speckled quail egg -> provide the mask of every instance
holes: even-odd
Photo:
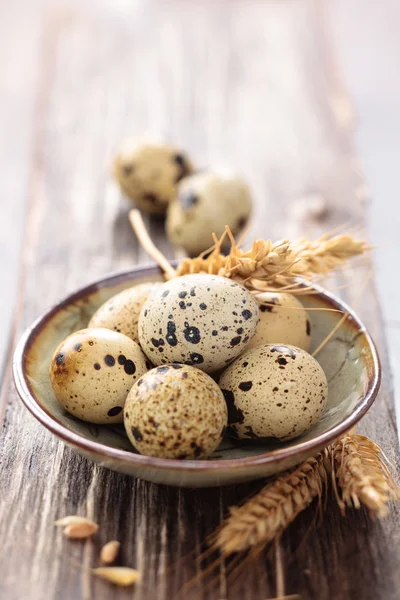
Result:
[[[286,345],[264,345],[245,352],[223,372],[219,382],[228,405],[229,434],[232,438],[251,440],[274,438],[281,440],[290,440],[300,435],[310,428],[320,417],[326,404],[328,389],[327,379],[321,366],[312,356],[302,349]]]
[[[247,349],[253,348],[262,345],[274,343],[290,344],[308,351],[311,340],[311,326],[306,310],[298,299],[289,293],[276,293],[264,292],[256,296],[259,306],[259,320],[255,334],[248,344]]]
[[[252,203],[249,187],[243,179],[236,174],[226,171],[215,172],[207,171],[194,174],[182,180],[178,186],[177,199],[169,205],[166,224],[168,237],[177,246],[183,247],[187,253],[193,256],[198,254],[212,245],[211,235],[214,231],[219,238],[225,230],[225,226],[229,225],[234,235],[240,231],[246,223],[250,215]]]
[[[179,364],[170,364],[153,369],[138,380],[129,393],[124,410],[124,422],[127,434],[132,444],[141,454],[166,458],[192,459],[206,457],[214,451],[220,441],[227,424],[227,407],[221,390],[211,377],[196,368]]]
[[[143,283],[127,289],[112,297],[107,301],[95,312],[90,321],[88,327],[104,327],[124,334],[139,344],[138,329],[138,323],[140,311],[144,303],[154,290],[161,284],[159,283]]]
[[[85,421],[98,424],[123,422],[123,409],[126,398],[134,382],[146,372],[151,365],[137,344],[125,335],[104,328],[87,328],[72,334],[59,345],[52,358],[50,368],[50,378],[55,397],[69,413]]]
[[[227,365],[243,351],[255,331],[258,318],[258,304],[245,287],[227,278],[205,274],[195,274],[175,278],[161,285],[143,305],[139,319],[139,333],[140,345],[152,363],[156,365],[177,362],[195,366],[207,372],[212,372]]]
[[[127,196],[140,208],[146,212],[154,214],[164,214],[169,203],[176,197],[176,184],[193,170],[192,164],[186,154],[181,150],[168,145],[138,138],[127,138],[121,145],[113,161],[113,174],[123,193]]]

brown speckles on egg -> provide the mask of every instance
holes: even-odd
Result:
[[[186,340],[187,341],[192,344],[197,344],[200,342],[201,338],[200,331],[197,327],[191,326],[189,326],[189,324],[185,322],[185,328],[183,331],[184,336]]]
[[[276,438],[287,440],[300,435],[318,420],[324,408],[327,395],[327,380],[322,368],[314,358],[302,349],[281,344],[259,346],[247,351],[223,372],[219,382],[228,405],[229,423],[234,426],[234,438],[249,439],[249,431],[259,438]],[[243,381],[243,368],[246,363],[246,381]],[[237,420],[240,414],[241,420]]]
[[[177,153],[173,156],[173,160],[178,168],[178,172],[176,176],[175,181],[177,183],[184,177],[188,175],[192,172],[192,168],[190,163],[189,163],[188,159],[185,154],[181,153]]]
[[[255,433],[252,427],[253,426],[245,426],[245,431],[244,435],[249,438],[254,439],[260,439],[260,436]]]
[[[63,352],[59,352],[55,357],[55,361],[58,366],[62,365],[64,361],[65,356]]]
[[[139,442],[143,440],[143,437],[140,431],[137,427],[132,426],[130,429],[131,433],[135,440]],[[128,417],[129,419],[129,416]]]
[[[111,355],[107,354],[104,358],[104,361],[107,366],[111,367],[115,365],[115,358]]]
[[[56,351],[50,367],[50,378],[55,397],[69,411],[72,397],[76,405],[72,409],[75,416],[92,423],[112,423],[123,422],[123,407],[128,393],[137,376],[143,375],[147,370],[145,357],[138,344],[126,336],[106,328],[91,328],[76,332],[64,340]],[[63,363],[60,367],[57,363],[57,357],[61,352],[63,356]]]
[[[248,382],[241,382],[238,387],[239,387],[239,389],[246,392],[246,391],[250,391],[253,385],[251,381],[246,381]]]
[[[166,339],[167,343],[171,346],[176,346],[178,342],[177,339],[175,332],[176,332],[176,327],[174,322],[172,321],[168,321],[167,326],[167,332]]]
[[[231,390],[223,389],[222,388],[222,392],[226,402],[228,411],[228,421],[230,424],[237,423],[243,423],[244,419],[244,415],[241,409],[235,405],[235,400],[233,392]]]
[[[123,173],[125,177],[129,177],[134,171],[134,166],[130,164],[123,164],[121,167]]]
[[[310,319],[307,319],[306,324],[306,335],[309,336],[311,335],[311,324],[309,320]]]
[[[129,439],[139,452],[146,455],[173,458],[199,458],[209,455],[216,447],[221,439],[222,433],[227,424],[227,408],[221,391],[216,383],[205,373],[191,367],[174,363],[162,367],[158,367],[148,372],[133,386],[126,403],[125,426]],[[136,432],[140,431],[140,440]]]
[[[128,358],[124,364],[124,369],[125,373],[129,375],[133,375],[136,371],[136,366],[134,362],[131,360],[129,359]]]
[[[146,354],[157,364],[178,361],[185,364],[197,366],[207,372],[215,371],[234,359],[242,352],[247,342],[254,333],[258,317],[258,306],[251,294],[242,286],[226,278],[212,275],[198,274],[172,279],[161,286],[148,300],[144,305],[139,320],[139,336],[141,345]],[[246,310],[247,320],[241,317],[233,318]],[[162,358],[154,349],[163,348]],[[197,298],[196,302],[188,302],[188,298]],[[243,299],[249,308],[243,309]]]
[[[198,365],[204,363],[204,358],[201,354],[197,353],[191,353],[189,359],[190,360],[185,361],[185,364],[192,365]]]
[[[273,305],[267,304],[262,304],[259,306],[259,310],[262,312],[272,312],[273,310]]]
[[[107,411],[108,416],[113,417],[117,416],[118,415],[122,412],[123,408],[122,406],[116,406]]]

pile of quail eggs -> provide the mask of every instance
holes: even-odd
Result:
[[[294,296],[286,293],[252,294],[242,285],[228,278],[205,274],[195,274],[175,278],[164,283],[145,283],[125,290],[110,299],[92,316],[87,328],[72,334],[58,346],[51,361],[50,377],[55,397],[69,413],[87,422],[99,424],[123,423],[128,437],[135,449],[141,454],[166,458],[195,459],[210,456],[225,435],[239,443],[248,443],[290,440],[304,433],[320,418],[326,404],[328,387],[326,377],[320,365],[308,352],[312,333],[306,310]]]
[[[195,256],[208,248],[212,243],[211,235],[214,231],[219,238],[225,230],[225,226],[229,226],[234,236],[241,231],[251,214],[252,201],[249,187],[242,177],[227,169],[198,171],[185,152],[178,148],[145,139],[128,138],[121,145],[114,159],[113,166],[113,174],[122,191],[140,210],[155,215],[166,215],[166,232],[171,242],[176,246],[184,249],[188,255]]]

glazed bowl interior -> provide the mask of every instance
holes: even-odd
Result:
[[[245,444],[240,447],[225,439],[209,459],[192,461],[168,460],[142,456],[136,453],[125,434],[123,426],[99,426],[86,423],[67,413],[54,397],[50,384],[48,371],[50,360],[56,347],[66,336],[86,326],[95,310],[110,297],[128,287],[147,281],[163,280],[157,267],[135,269],[108,277],[81,290],[65,299],[39,319],[23,336],[15,353],[14,376],[19,394],[28,408],[42,423],[73,448],[93,460],[111,468],[147,479],[168,484],[198,486],[215,485],[259,478],[290,467],[316,452],[353,426],[368,409],[379,387],[379,363],[374,346],[364,327],[353,313],[344,321],[316,357],[327,375],[329,386],[327,407],[322,417],[314,427],[298,438],[275,446]],[[342,316],[341,312],[309,310],[312,335],[311,353],[334,328]],[[317,293],[300,296],[305,308],[326,308],[346,311],[348,307],[319,288]]]

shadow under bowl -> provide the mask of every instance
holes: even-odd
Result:
[[[321,450],[354,426],[369,409],[377,394],[380,383],[380,364],[375,347],[367,331],[354,312],[338,299],[315,285],[315,293],[300,296],[305,308],[329,308],[348,313],[347,317],[318,355],[318,360],[325,372],[329,385],[327,407],[318,423],[299,438],[277,445],[236,445],[225,439],[207,460],[189,460],[165,459],[140,455],[131,446],[122,426],[98,426],[84,422],[67,413],[53,395],[48,372],[51,358],[58,344],[68,335],[87,326],[92,314],[110,297],[128,287],[148,281],[162,281],[162,274],[157,266],[136,268],[108,276],[71,294],[39,318],[23,335],[15,351],[13,367],[16,388],[24,404],[41,423],[71,448],[99,464],[117,471],[158,483],[187,487],[205,487],[231,484],[263,478],[290,468]],[[309,310],[312,329],[311,353],[333,329],[343,315],[339,312]]]

